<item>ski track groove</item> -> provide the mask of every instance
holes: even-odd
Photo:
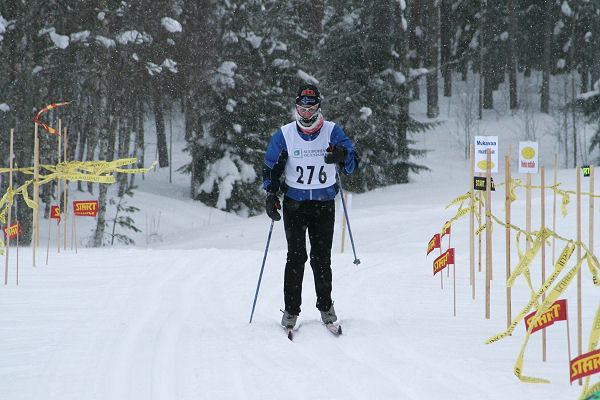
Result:
[[[156,337],[156,333],[147,331],[155,326],[154,319],[162,307],[163,291],[169,280],[173,279],[179,273],[178,268],[173,268],[166,280],[156,285],[143,288],[143,293],[150,292],[151,296],[161,295],[161,301],[148,302],[153,306],[151,308],[141,307],[142,312],[127,323],[125,329],[119,336],[114,338],[117,343],[114,354],[110,361],[112,365],[108,369],[106,398],[115,399],[126,399],[135,395],[134,384],[142,393],[145,385],[138,385],[138,376],[148,375],[147,369],[153,363],[139,362],[138,349],[144,347],[152,350],[152,357],[155,357],[156,347],[153,342],[147,343],[148,338]],[[139,297],[138,291],[134,291],[131,297]],[[139,303],[134,300],[127,305]],[[157,325],[162,328],[163,323]],[[143,396],[147,398],[153,397]]]
[[[148,301],[154,307],[146,308],[141,300],[128,302],[126,307],[136,307],[143,312],[127,323],[126,329],[113,339],[117,344],[105,371],[110,371],[104,378],[103,386],[107,389],[104,399],[124,399],[133,398],[143,393],[145,399],[169,399],[178,398],[177,369],[181,331],[187,318],[193,311],[193,299],[202,280],[207,272],[205,268],[192,269],[191,261],[183,257],[168,260],[168,268],[153,272],[153,279],[159,280],[157,284],[143,285],[141,291],[135,291],[130,295],[130,299],[160,296],[160,300]]]
[[[204,332],[196,334],[200,337],[203,336],[207,338],[206,342],[198,342],[202,346],[211,346],[215,345],[214,339],[222,339],[224,335],[230,335],[229,339],[217,344],[222,347],[219,360],[215,360],[214,365],[209,366],[210,360],[203,360],[201,352],[196,358],[200,362],[205,362],[207,368],[213,367],[211,374],[214,380],[204,383],[215,387],[229,388],[232,392],[236,393],[235,398],[244,399],[246,388],[251,387],[253,382],[248,382],[250,386],[246,385],[244,378],[245,374],[240,365],[238,351],[240,344],[243,339],[240,327],[241,322],[236,317],[222,312],[229,309],[223,306],[231,303],[229,288],[232,292],[240,283],[238,279],[240,265],[228,265],[232,261],[221,253],[217,253],[208,264],[204,265],[207,280],[216,284],[204,285],[196,291],[196,297],[193,302],[197,304],[212,304],[212,307],[199,307],[195,314],[194,321],[196,325],[201,326]],[[221,282],[229,282],[229,287],[218,284]],[[218,370],[213,368],[218,364]]]
[[[353,365],[357,368],[370,370],[365,375],[369,376],[371,381],[374,377],[379,376],[382,381],[375,386],[388,390],[392,389],[394,398],[399,400],[406,399],[412,399],[405,390],[398,379],[398,375],[381,363],[370,361],[372,357],[365,353],[386,355],[389,359],[390,354],[399,355],[400,353],[390,351],[392,347],[392,341],[388,339],[386,335],[382,334],[375,340],[371,341],[363,346],[356,346],[342,342],[335,347],[341,352],[339,358],[345,358],[338,361],[346,365]],[[364,398],[362,393],[356,395],[352,393],[348,393],[344,398],[351,396],[357,400]],[[344,340],[343,333],[341,337],[337,339]],[[384,330],[383,328],[377,327],[378,330]],[[390,363],[388,358],[387,363]]]

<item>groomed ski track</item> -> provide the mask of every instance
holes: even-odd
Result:
[[[569,388],[563,381],[562,338],[549,336],[554,356],[543,368],[558,383],[551,385],[520,384],[511,371],[522,340],[510,340],[487,346],[484,339],[504,329],[503,303],[494,301],[492,321],[484,320],[481,299],[472,302],[465,268],[458,273],[459,317],[452,317],[452,286],[444,271],[444,291],[440,290],[439,277],[432,278],[425,251],[430,229],[444,222],[443,208],[425,186],[413,185],[411,197],[405,185],[355,197],[353,219],[362,265],[354,266],[351,252],[339,253],[339,238],[336,233],[334,255],[334,299],[344,334],[336,338],[322,326],[315,304],[313,281],[308,264],[304,282],[301,326],[290,343],[281,333],[282,286],[285,245],[281,223],[275,227],[252,325],[248,322],[269,223],[265,216],[247,219],[235,218],[221,225],[179,234],[187,240],[170,241],[149,249],[80,249],[78,256],[69,250],[51,256],[51,264],[31,268],[29,254],[22,249],[19,287],[9,285],[0,291],[0,352],[5,355],[0,363],[0,382],[9,400],[40,398],[50,400],[85,399],[277,399],[285,392],[288,399],[423,399],[432,398],[463,399],[466,387],[470,398],[503,399],[508,388],[530,399],[552,398],[558,390],[575,398],[577,388]],[[454,244],[465,254],[465,229],[455,228]],[[495,285],[493,297],[500,300],[504,292],[501,285]],[[147,193],[138,197],[151,202],[155,195]],[[417,192],[419,203],[410,201]],[[385,221],[373,223],[384,215]]]
[[[525,335],[520,324],[511,337],[487,346],[485,340],[506,328],[503,229],[496,226],[494,257],[497,266],[492,284],[492,319],[484,319],[484,274],[477,273],[477,298],[472,301],[468,273],[468,217],[452,226],[452,243],[457,255],[457,317],[453,316],[452,280],[444,274],[444,290],[440,290],[440,278],[431,276],[434,253],[425,258],[428,241],[456,211],[443,209],[454,198],[467,192],[468,175],[463,148],[449,123],[425,134],[416,147],[435,150],[422,162],[434,171],[417,176],[412,183],[387,187],[353,197],[350,218],[360,266],[354,265],[348,236],[341,254],[341,224],[336,228],[333,251],[333,296],[343,335],[336,337],[323,328],[316,307],[312,274],[307,263],[304,281],[302,311],[293,343],[285,338],[279,325],[283,303],[282,286],[286,249],[282,222],[275,224],[253,321],[248,323],[270,222],[265,215],[244,218],[211,209],[189,199],[189,176],[176,174],[169,185],[167,168],[149,173],[129,202],[143,210],[135,216],[141,229],[160,216],[159,237],[146,242],[144,235],[136,235],[137,248],[87,248],[80,242],[78,255],[69,249],[58,254],[53,236],[48,266],[45,262],[46,238],[41,237],[37,266],[33,269],[30,248],[20,249],[20,285],[15,286],[15,250],[11,249],[9,284],[0,288],[0,398],[10,400],[74,400],[357,399],[467,399],[577,399],[581,387],[568,384],[568,364],[564,325],[548,329],[548,361],[542,364],[540,336],[532,337],[525,355],[524,374],[551,379],[550,385],[520,383],[512,372]],[[505,154],[510,140],[516,146],[511,118],[487,124],[490,132],[505,132],[500,145]],[[529,290],[522,279],[513,287],[513,318],[529,298]],[[584,310],[584,342],[598,301],[585,301]],[[514,221],[525,221],[524,200],[521,192],[512,209]],[[573,170],[560,170],[558,180],[569,189],[575,188]],[[96,221],[79,219],[77,230],[82,241]],[[574,225],[569,218],[558,221],[560,232],[574,238]],[[497,191],[492,213],[503,216],[503,190]],[[182,140],[176,143],[177,168],[187,162]],[[583,299],[597,299],[597,289],[585,284]],[[87,194],[70,191],[72,200],[88,200]],[[574,292],[569,291],[571,315],[575,314]],[[551,149],[541,147],[542,154],[553,154]],[[575,345],[572,327],[572,350]]]

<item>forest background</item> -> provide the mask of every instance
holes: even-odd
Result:
[[[411,174],[427,169],[417,161],[425,150],[414,148],[413,135],[423,133],[440,118],[439,96],[453,96],[453,79],[465,80],[476,76],[472,92],[459,95],[466,111],[460,120],[466,143],[471,143],[473,121],[485,118],[486,110],[494,110],[494,92],[507,80],[510,110],[523,120],[522,140],[536,140],[534,112],[548,113],[557,119],[564,163],[573,166],[600,142],[599,132],[586,144],[578,135],[578,120],[598,121],[600,96],[600,2],[596,0],[414,0],[217,1],[149,0],[121,1],[94,0],[52,1],[0,1],[0,159],[3,166],[9,165],[9,130],[15,128],[15,161],[18,167],[33,166],[33,123],[36,113],[46,105],[68,100],[71,104],[44,113],[45,122],[57,128],[59,117],[68,130],[68,160],[108,160],[136,157],[140,168],[155,160],[144,160],[144,148],[150,144],[156,146],[159,168],[170,167],[167,121],[175,114],[183,116],[189,163],[183,167],[190,175],[190,196],[211,206],[249,216],[261,213],[264,198],[260,176],[264,153],[271,135],[292,117],[293,98],[298,85],[305,82],[316,83],[322,90],[324,116],[338,123],[353,141],[361,157],[361,169],[344,179],[346,189],[356,192],[409,181]],[[77,182],[77,189],[98,197],[100,208],[93,246],[106,244],[106,204],[134,194],[136,176],[121,174],[114,194],[106,185]],[[41,164],[54,165],[58,162],[57,135],[41,134]],[[427,120],[417,121],[411,117],[410,103],[426,95]],[[56,192],[55,182],[40,187],[47,219]],[[23,232],[22,245],[31,242],[31,213],[21,213],[20,220]],[[539,98],[532,98],[518,87],[519,77],[529,85],[538,85]],[[12,187],[17,187],[32,177],[17,173]],[[551,97],[551,77],[561,90]],[[3,175],[0,184],[2,194],[8,187],[8,179]],[[22,199],[17,198],[17,209],[27,209]],[[146,120],[153,119],[155,129],[147,130]],[[422,94],[418,86],[424,79],[426,91]],[[542,79],[526,80],[533,75]]]

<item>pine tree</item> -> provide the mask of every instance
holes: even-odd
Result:
[[[426,49],[427,53],[426,60],[426,67],[429,71],[426,77],[427,93],[427,118],[437,118],[439,114],[439,104],[438,87],[439,45],[438,41],[439,37],[439,26],[440,18],[438,1],[434,0],[428,0],[427,9],[427,22]]]
[[[269,9],[260,1],[250,1],[242,3],[223,5],[219,12],[222,16],[216,31],[220,40],[217,44],[217,54],[221,55],[203,94],[204,108],[210,115],[202,117],[201,130],[192,131],[188,139],[188,149],[192,155],[193,186],[196,198],[211,206],[252,216],[262,209],[263,195],[258,179],[267,142],[267,132],[274,132],[281,123],[285,108],[277,99],[280,88],[269,84],[278,67],[273,65],[271,56],[281,44],[277,43],[276,36],[267,34],[271,26],[259,23],[264,20],[269,21],[264,15],[267,11],[276,12],[275,3],[267,3],[273,7]]]
[[[595,149],[600,147],[600,79],[594,83],[593,91],[580,96],[574,103],[573,106],[587,118],[587,122],[596,124],[596,129],[590,143],[589,151],[591,152]],[[600,163],[600,157],[597,157],[595,164]]]
[[[479,12],[482,0],[464,0],[452,4],[451,12],[451,19],[453,28],[451,33],[454,38],[455,57],[457,57],[457,70],[461,73],[463,81],[467,79],[467,75],[469,68],[469,62],[473,63],[470,68],[474,71],[480,71],[478,54],[478,50],[481,42],[479,26],[480,26],[479,20],[481,16]]]
[[[365,1],[349,4],[345,2],[331,2],[331,9],[326,12],[332,16],[325,26],[325,36],[322,50],[330,55],[328,64],[324,66],[325,77],[323,86],[332,90],[323,106],[324,113],[343,128],[353,142],[361,158],[360,168],[343,180],[348,189],[360,192],[384,185],[408,182],[410,172],[417,172],[426,168],[411,160],[423,152],[411,148],[409,135],[424,130],[427,126],[412,119],[408,113],[410,95],[407,86],[408,65],[409,61],[406,56],[406,35],[407,25],[401,5],[393,1]],[[349,49],[343,43],[354,43]]]
[[[452,8],[452,4],[451,0],[442,0],[440,6],[440,58],[442,76],[444,80],[444,97],[452,97],[452,67],[451,63],[454,56],[453,51],[453,31]]]

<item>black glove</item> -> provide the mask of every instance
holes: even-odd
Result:
[[[348,151],[346,147],[339,145],[331,146],[327,149],[327,153],[324,158],[326,164],[333,164],[342,162],[346,160],[348,153]]]
[[[277,221],[281,220],[281,215],[277,210],[282,209],[277,195],[273,193],[269,193],[266,198],[265,205],[266,213],[272,220]]]

